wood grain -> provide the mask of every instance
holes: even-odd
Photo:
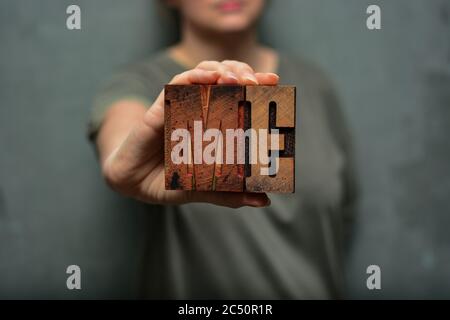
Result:
[[[256,130],[263,129],[269,129],[269,136],[271,129],[279,129],[280,137],[283,141],[280,145],[279,170],[275,176],[260,175],[260,171],[263,166],[260,162],[251,165],[251,175],[246,178],[246,191],[253,192],[276,192],[285,193],[294,192],[295,188],[295,106],[296,95],[295,87],[289,86],[246,86],[246,100],[250,104],[251,110],[251,127]]]
[[[167,190],[226,191],[240,192],[244,191],[255,192],[294,192],[295,160],[295,87],[289,86],[249,86],[211,85],[165,85],[165,184]],[[249,153],[251,149],[248,141],[241,151],[245,153],[246,164],[237,164],[238,145],[236,139],[231,146],[226,143],[226,129],[241,129],[245,130],[250,128],[255,129],[267,129],[268,146],[266,150],[261,151],[268,156],[272,155],[272,161],[279,162],[279,170],[274,176],[261,175],[261,168],[268,167],[258,162],[254,164],[249,163]],[[204,162],[198,164],[194,163],[195,152],[202,152],[212,141],[201,141],[199,145],[194,138],[194,121],[201,121],[203,132],[208,129],[216,129],[223,133],[223,145],[218,149],[218,154],[214,154],[215,160],[221,155],[223,159],[222,163],[208,164]],[[171,159],[171,152],[178,141],[171,141],[171,133],[177,129],[186,129],[190,134],[190,144],[187,157],[191,160],[190,164],[174,164]],[[279,155],[275,159],[273,150],[270,150],[270,142],[272,138],[279,138]],[[233,164],[225,164],[227,149],[232,147],[235,161]],[[276,137],[274,133],[272,129],[278,129],[280,134]]]
[[[190,155],[193,163],[194,145],[194,120],[202,121],[204,131],[208,129],[217,129],[221,131],[224,138],[226,129],[232,129],[243,128],[243,121],[239,119],[239,103],[244,100],[244,87],[240,86],[200,85],[166,85],[165,90],[165,154],[166,176],[166,189],[173,189],[207,191],[229,191],[242,192],[244,188],[243,164],[200,164],[176,165],[172,163],[170,153],[176,142],[171,141],[171,132],[178,128],[187,128],[191,134],[191,145],[193,149]],[[222,143],[222,156],[226,155],[226,144]],[[207,145],[212,142],[202,142],[202,151]],[[237,152],[236,144],[233,151]]]

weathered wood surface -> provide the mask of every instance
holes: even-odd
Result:
[[[166,189],[171,190],[274,192],[294,192],[295,160],[295,86],[243,86],[221,85],[166,85],[165,90],[165,167]],[[259,129],[266,129],[268,142],[265,150],[257,150],[260,156],[270,156],[271,160],[278,162],[278,173],[270,176],[261,174],[261,169],[269,167],[260,162],[259,156],[256,163],[249,163],[252,147],[247,140],[245,144],[238,144],[236,138],[231,144],[227,143],[226,129],[246,129],[254,128],[259,135]],[[189,163],[174,164],[170,153],[181,140],[171,141],[172,133],[177,129],[186,129],[190,134],[187,154],[180,153],[188,159]],[[213,138],[208,141],[194,139],[194,121],[201,126],[203,133],[208,129],[218,129],[222,134],[222,145]],[[211,147],[215,142],[214,163],[208,165],[204,160],[200,163],[195,163],[204,150]],[[271,151],[271,139],[276,138],[273,129],[278,129],[279,153],[278,157],[274,157],[274,150]],[[245,154],[245,164],[238,162],[238,150]],[[226,164],[228,148],[235,162]],[[216,161],[222,157],[222,163]]]
[[[260,163],[258,157],[258,163],[251,165],[251,173],[249,177],[246,177],[246,191],[253,192],[294,192],[295,166],[295,88],[282,86],[248,86],[246,89],[246,100],[251,104],[251,127],[256,130],[263,129],[269,129],[269,135],[271,139],[270,129],[278,129],[280,134],[279,155],[278,159],[271,157],[271,161],[279,161],[279,169],[275,176],[263,175],[260,174],[261,167],[266,167]],[[268,141],[268,149],[270,150],[271,143]]]
[[[244,191],[243,164],[194,164],[195,147],[195,141],[191,141],[192,150],[189,156],[192,164],[172,164],[170,153],[176,143],[170,139],[172,131],[179,128],[187,128],[194,138],[194,120],[202,120],[203,130],[210,129],[219,129],[225,137],[225,130],[243,128],[243,122],[239,118],[239,102],[244,100],[244,87],[240,86],[183,85],[166,85],[165,90],[165,139],[166,189],[175,189],[205,191]],[[204,141],[201,145],[201,150],[196,150],[201,153],[207,144],[212,143]],[[226,155],[226,145],[222,144],[222,155]],[[238,148],[234,148],[235,153]]]

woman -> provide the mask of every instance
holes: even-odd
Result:
[[[163,205],[150,207],[152,223],[149,232],[151,238],[146,289],[147,296],[153,298],[338,298],[342,292],[342,249],[344,229],[354,198],[349,152],[349,139],[341,118],[333,90],[322,73],[302,60],[292,58],[260,44],[257,37],[256,23],[264,8],[264,1],[172,0],[166,2],[179,12],[181,21],[181,41],[174,46],[117,74],[97,96],[91,121],[91,136],[96,142],[103,174],[110,186],[118,192],[144,202]],[[163,138],[163,95],[161,90],[164,84],[221,84],[276,85],[281,80],[286,84],[296,85],[298,89],[297,149],[296,193],[291,195],[271,195],[271,201],[266,194],[209,192],[166,191],[164,187]]]

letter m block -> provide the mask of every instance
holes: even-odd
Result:
[[[238,147],[236,139],[232,146],[224,143],[227,129],[243,129],[244,125],[243,109],[244,93],[244,87],[231,85],[165,85],[165,185],[167,190],[227,191],[243,192],[244,188],[244,164],[238,164],[236,160],[231,164],[226,164],[226,153],[232,151],[236,155]],[[177,156],[184,158],[188,163],[175,164],[172,160],[172,152],[175,146],[180,142],[187,146]],[[203,158],[203,151],[207,145],[216,144],[212,156],[223,161],[216,161],[212,164],[207,164]],[[210,141],[203,141],[203,133],[208,129],[216,129],[222,133],[222,143],[213,137]],[[186,129],[189,134],[189,141],[173,141],[172,134],[176,129]],[[195,122],[201,125],[201,132],[194,130]],[[233,150],[226,150],[231,147]]]

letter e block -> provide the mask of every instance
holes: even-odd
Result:
[[[261,169],[267,166],[260,163],[260,156],[256,164],[251,164],[250,176],[246,176],[246,191],[253,192],[268,192],[291,193],[295,192],[295,132],[296,88],[292,86],[246,86],[246,100],[250,106],[250,110],[251,117],[250,124],[251,128],[257,131],[260,129],[267,129],[269,136],[267,146],[267,152],[271,162],[277,161],[278,171],[273,175],[261,175]],[[280,142],[279,145],[278,157],[275,157],[270,150],[273,129],[278,129]],[[259,155],[265,150],[258,150]],[[262,148],[259,144],[258,149]],[[257,139],[261,139],[260,135]]]

